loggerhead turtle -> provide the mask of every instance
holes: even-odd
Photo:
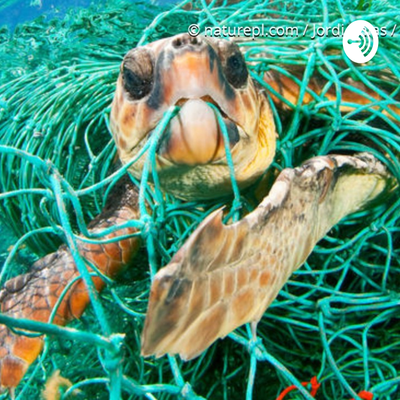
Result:
[[[178,354],[185,359],[194,358],[214,342],[244,323],[250,322],[254,327],[293,271],[304,262],[317,242],[343,217],[359,209],[393,187],[393,180],[384,166],[369,153],[353,155],[329,155],[312,158],[299,167],[282,171],[258,207],[239,221],[228,225],[222,223],[223,210],[218,210],[205,219],[167,266],[161,269],[154,277],[142,339],[142,355]],[[157,148],[156,167],[161,187],[167,192],[186,200],[217,197],[231,192],[231,175],[226,150],[233,160],[235,178],[240,188],[245,188],[261,177],[274,159],[276,139],[274,120],[266,94],[251,78],[238,45],[226,40],[181,34],[130,50],[123,60],[111,112],[111,126],[121,162],[127,163],[140,152],[166,111],[173,105],[180,108],[159,140]],[[64,247],[36,262],[29,273],[9,280],[0,293],[1,311],[9,316],[47,322],[63,290],[75,279],[55,311],[51,322],[62,325],[81,315],[90,300],[87,287],[82,279],[68,247]],[[4,325],[0,327],[0,386],[13,390],[42,349],[44,338],[17,335]],[[79,243],[79,253],[102,273],[110,277],[115,276],[137,252],[141,240],[137,237],[125,238],[136,230],[125,227],[103,238],[125,236],[123,240],[105,244]],[[138,195],[135,187],[126,178],[114,192],[103,211],[90,225],[92,232],[101,233],[104,228],[138,218]],[[299,86],[290,78],[270,73],[264,78],[281,95],[294,103],[299,99]],[[142,157],[129,168],[132,175],[140,178],[146,158]],[[318,95],[324,85],[317,79],[310,81],[310,88]],[[98,291],[106,285],[99,275],[91,278]],[[341,97],[352,96],[352,102],[365,103],[365,98],[344,92]],[[226,126],[225,140],[217,117],[218,113]],[[285,107],[279,98],[270,94],[279,109]],[[302,99],[303,103],[311,102],[312,96],[307,93]],[[369,93],[370,97],[380,99],[376,94]],[[335,97],[329,90],[326,97]]]

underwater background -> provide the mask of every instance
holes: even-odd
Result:
[[[347,24],[358,17],[395,31],[393,37],[382,38],[378,53],[370,63],[358,67],[345,58],[340,38],[267,38],[243,43],[254,80],[270,68],[283,69],[292,65],[307,65],[310,76],[315,69],[323,71],[333,85],[341,85],[340,77],[349,76],[374,88],[384,87],[391,96],[380,108],[388,109],[400,91],[400,6],[397,1],[352,0],[248,1],[229,4],[225,1],[160,2],[102,0],[40,1],[0,0],[0,246],[1,282],[26,271],[35,260],[57,249],[72,232],[63,229],[62,216],[69,219],[73,232],[79,232],[79,220],[89,223],[102,209],[108,186],[107,177],[114,173],[116,150],[108,126],[110,107],[122,58],[132,47],[183,32],[193,23],[205,26],[267,25]],[[311,378],[316,376],[321,385],[315,399],[350,399],[365,391],[373,394],[373,399],[400,400],[400,325],[399,321],[400,255],[400,200],[397,194],[384,203],[346,218],[321,241],[303,267],[295,273],[259,323],[258,332],[263,344],[253,347],[248,329],[244,326],[224,340],[220,340],[197,359],[186,363],[177,358],[143,359],[140,355],[140,341],[150,284],[149,265],[157,269],[165,265],[203,218],[216,208],[232,202],[232,198],[186,204],[167,195],[165,204],[157,204],[157,195],[149,186],[146,193],[153,221],[164,228],[152,233],[153,246],[145,246],[131,267],[103,291],[99,301],[106,321],[100,321],[90,306],[82,317],[69,325],[77,329],[76,338],[65,340],[62,334],[49,336],[43,354],[31,367],[15,393],[18,399],[37,399],[55,370],[71,382],[61,388],[62,398],[93,399],[174,399],[275,399],[289,386],[297,387],[285,399],[314,398],[298,392],[304,387],[311,392]],[[274,168],[294,167],[313,155],[369,150],[384,162],[396,178],[400,178],[400,120],[380,122],[377,112],[365,117],[362,112],[345,119],[331,103],[322,100],[309,106],[294,109],[294,115],[288,123],[275,114],[279,138]],[[96,337],[108,337],[103,328],[105,322],[113,328],[111,334],[124,334],[119,351],[112,357],[93,341],[83,340],[79,332],[89,333]],[[54,190],[49,177],[59,175],[64,189],[66,209],[60,211],[54,199]],[[352,139],[354,131],[366,135],[375,145],[371,148]],[[266,47],[271,56],[268,60],[256,56]],[[110,378],[117,365],[122,374],[116,381]],[[345,60],[344,67],[336,67],[335,60]],[[251,188],[244,195],[244,202],[252,197]]]

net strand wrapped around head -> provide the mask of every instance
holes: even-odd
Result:
[[[55,369],[75,384],[67,392],[79,388],[89,398],[102,398],[108,390],[114,398],[145,395],[149,398],[198,398],[275,398],[288,386],[294,384],[306,399],[310,389],[300,384],[316,375],[321,385],[317,394],[325,399],[355,398],[362,389],[386,399],[399,397],[398,378],[398,302],[399,202],[395,201],[352,216],[333,229],[317,247],[303,268],[292,277],[260,322],[257,332],[262,342],[253,340],[249,329],[242,327],[192,362],[184,363],[172,357],[154,360],[140,358],[140,339],[149,290],[148,262],[153,271],[166,264],[192,231],[209,212],[230,201],[184,203],[169,196],[162,198],[157,190],[147,185],[143,193],[149,211],[141,222],[146,225],[146,241],[149,257],[144,251],[117,283],[110,284],[94,306],[72,325],[76,330],[65,340],[62,328],[45,341],[45,352],[28,372],[16,393],[19,398],[35,398]],[[134,46],[178,33],[195,22],[203,29],[207,26],[298,25],[301,32],[307,22],[331,26],[348,23],[359,16],[390,31],[399,20],[395,5],[388,2],[374,2],[361,13],[359,2],[264,2],[210,5],[201,2],[188,11],[181,7],[148,9],[144,4],[108,2],[103,9],[71,10],[63,20],[40,20],[19,26],[12,37],[5,29],[1,33],[0,50],[4,64],[0,79],[1,208],[18,239],[3,267],[1,281],[25,271],[24,243],[41,256],[55,250],[64,239],[85,230],[85,226],[103,207],[110,186],[126,171],[114,166],[115,147],[108,130],[108,115],[122,56]],[[358,106],[350,117],[342,117],[334,101],[321,97],[305,106],[287,105],[295,113],[288,124],[275,113],[279,139],[274,168],[294,167],[311,156],[332,153],[368,151],[387,164],[393,174],[399,178],[400,165],[395,154],[399,147],[399,124],[384,115],[384,123],[374,124],[383,112],[373,108],[365,118]],[[265,71],[284,71],[294,64],[307,67],[299,90],[304,90],[310,76],[317,72],[328,78],[329,86],[342,87],[346,75],[374,90],[383,87],[394,98],[399,87],[385,76],[399,77],[399,40],[396,34],[381,40],[378,55],[365,66],[357,67],[347,60],[339,69],[333,61],[343,59],[341,38],[323,37],[311,40],[309,36],[293,38],[260,38],[241,43],[254,79],[265,85],[261,78]],[[62,175],[62,188],[65,210],[60,212],[50,178],[53,173]],[[389,112],[394,99],[386,98],[376,105]],[[254,204],[252,190],[244,192],[243,204]],[[61,213],[70,223],[71,231],[65,231]],[[364,144],[355,139],[354,132],[368,139]],[[112,336],[112,332],[127,334],[122,345],[120,336]],[[311,120],[319,117],[322,122],[315,126]],[[267,47],[269,58],[261,56]],[[104,345],[105,337],[113,346]]]

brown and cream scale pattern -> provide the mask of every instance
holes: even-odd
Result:
[[[1,312],[14,318],[23,318],[43,322],[49,322],[51,314],[57,302],[68,285],[76,278],[76,281],[67,292],[59,306],[52,322],[58,325],[65,325],[73,319],[81,316],[90,301],[85,282],[81,278],[69,249],[65,246],[61,246],[56,252],[48,255],[34,263],[29,272],[7,281],[0,293]],[[16,335],[5,325],[0,325],[0,387],[12,390],[16,387],[30,365],[40,353],[43,347],[44,336],[32,337]],[[105,244],[95,244],[78,240],[78,246],[80,254],[88,263],[88,270],[92,272],[91,264],[98,268],[100,272],[112,278],[124,268],[138,250],[141,240],[136,236]],[[132,185],[122,185],[125,192],[123,196],[116,201],[111,198],[108,206],[91,224],[91,233],[100,233],[103,229],[119,225],[138,218],[136,192]],[[123,228],[101,237],[102,240],[131,235],[136,231],[132,228]],[[93,276],[92,280],[97,290],[102,290],[106,283],[98,276]]]
[[[156,275],[153,283],[142,343],[142,355],[177,353],[186,359],[194,358],[216,340],[246,322],[256,323],[294,270],[302,264],[317,241],[344,216],[356,210],[378,195],[390,181],[383,166],[371,156],[361,155],[356,157],[328,156],[313,159],[300,168],[283,171],[269,194],[257,209],[235,224],[223,225],[221,210],[206,219],[168,265]],[[276,134],[271,108],[262,90],[248,77],[245,86],[233,88],[226,77],[234,71],[226,67],[228,56],[239,52],[232,43],[222,40],[201,38],[193,39],[186,34],[162,40],[133,50],[125,57],[123,65],[147,79],[151,75],[152,89],[143,99],[130,98],[119,77],[111,114],[110,124],[122,162],[128,162],[138,153],[166,110],[185,99],[208,101],[212,100],[227,117],[236,124],[241,135],[231,149],[236,178],[240,186],[247,186],[263,173],[271,163],[275,154]],[[64,288],[79,275],[68,248],[62,246],[57,252],[36,263],[30,273],[10,280],[0,293],[3,313],[19,318],[30,318],[46,322]],[[231,191],[230,171],[224,158],[190,168],[166,162],[160,153],[157,167],[162,186],[168,191],[186,199],[215,197]],[[0,326],[0,386],[12,391],[43,347],[43,339],[16,335],[4,326]],[[132,238],[105,245],[80,243],[80,254],[111,278],[135,255],[140,239]],[[132,188],[123,186],[118,195],[92,224],[93,229],[99,229],[137,218],[137,197]],[[84,282],[78,279],[59,306],[53,322],[62,325],[81,314],[89,301]],[[264,78],[277,93],[294,104],[299,103],[299,86],[294,80],[266,74]],[[144,161],[144,156],[130,170],[139,177]],[[311,81],[309,87],[318,95],[322,86]],[[99,277],[92,278],[99,291],[105,284]],[[280,100],[270,94],[279,110],[285,108]],[[315,98],[307,93],[301,103],[308,103]],[[118,234],[134,233],[134,229],[118,230]],[[365,104],[363,98],[356,98],[350,93],[354,102]]]
[[[223,337],[241,325],[248,322],[257,323],[294,270],[301,266],[311,252],[316,243],[343,217],[357,210],[389,187],[390,179],[383,165],[370,155],[362,154],[354,157],[340,156],[325,156],[312,159],[299,168],[284,170],[279,176],[268,195],[257,209],[238,222],[227,226],[222,223],[222,210],[216,211],[204,221],[166,267],[157,273],[153,282],[142,340],[142,354],[160,356],[166,353],[177,353],[184,359],[193,359],[219,338]]]
[[[141,149],[164,114],[170,107],[188,99],[200,99],[212,101],[243,131],[241,139],[232,150],[236,179],[241,187],[247,186],[263,173],[271,163],[275,154],[276,136],[274,121],[268,101],[249,77],[245,87],[238,89],[228,84],[223,67],[225,60],[237,47],[229,41],[210,38],[197,38],[196,44],[190,44],[195,40],[187,35],[179,35],[174,37],[160,40],[132,50],[125,57],[118,80],[111,111],[110,126],[117,145],[120,160],[127,164]],[[228,165],[224,157],[191,168],[175,164],[157,154],[157,169],[162,189],[183,199],[198,200],[203,196],[210,197],[209,193],[223,195],[232,191]],[[134,100],[124,87],[122,72],[124,67],[152,73],[153,88],[149,95],[140,100]],[[130,171],[135,177],[140,178],[146,157],[142,157],[131,166]],[[178,51],[174,44],[178,39],[183,42]],[[221,151],[216,153],[225,155],[224,145],[219,145]],[[195,185],[196,181],[202,181],[201,185]]]

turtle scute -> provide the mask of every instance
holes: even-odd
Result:
[[[191,359],[197,356],[218,339],[222,338],[244,323],[258,322],[292,273],[303,264],[318,241],[343,217],[358,210],[381,194],[393,188],[393,181],[383,165],[371,155],[362,154],[357,156],[323,156],[313,158],[300,168],[283,170],[272,187],[269,194],[255,210],[236,223],[225,225],[221,222],[222,211],[218,210],[209,216],[190,237],[170,263],[156,274],[152,285],[146,319],[142,337],[142,355],[178,354],[184,359]]]

